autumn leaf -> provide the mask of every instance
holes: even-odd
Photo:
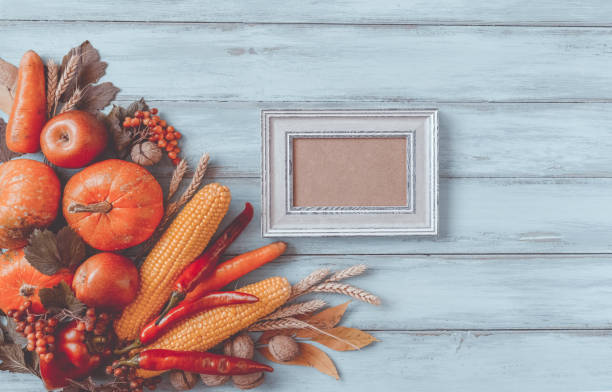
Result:
[[[64,267],[71,268],[79,265],[86,257],[86,247],[84,242],[80,236],[68,226],[64,226],[56,235],[56,242],[60,257],[61,263]]]
[[[16,323],[13,318],[6,317],[6,326],[4,330],[4,336],[5,342],[12,343],[24,347],[27,345],[27,339],[20,333],[16,331]]]
[[[74,92],[76,87],[84,88],[90,84],[95,83],[105,74],[107,63],[100,61],[100,56],[98,51],[93,47],[89,41],[85,41],[80,45],[73,48],[63,57],[60,71],[60,75],[66,67],[69,60],[73,55],[79,53],[80,55],[78,67],[77,76],[69,86],[62,96],[61,101],[64,102],[70,98]]]
[[[8,371],[14,373],[29,373],[37,375],[35,370],[28,366],[24,353],[22,349],[19,345],[13,344],[5,344],[0,347],[0,370],[4,371]]]
[[[27,261],[41,273],[49,276],[57,273],[62,267],[59,250],[57,246],[55,234],[47,229],[41,230],[36,228],[29,238],[29,245],[25,247],[24,252]]]
[[[78,265],[85,258],[86,254],[85,244],[79,235],[67,226],[55,234],[47,229],[42,230],[36,229],[30,236],[29,241],[29,245],[25,247],[24,251],[26,259],[32,266],[45,275],[53,275],[63,268],[70,268]]]
[[[66,309],[76,315],[80,315],[85,312],[86,306],[76,298],[72,290],[65,281],[61,281],[59,284],[51,288],[43,288],[39,290],[39,296],[42,304],[48,311],[61,311],[62,309]]]
[[[266,347],[259,348],[259,352],[269,360],[280,364],[300,366],[313,367],[321,372],[338,380],[340,379],[337,369],[333,362],[325,352],[318,348],[310,344],[300,342],[298,344],[300,348],[300,353],[294,360],[283,362],[279,361],[273,357],[268,348]]]
[[[350,301],[342,304],[334,307],[328,308],[314,315],[304,319],[303,320],[316,327],[322,329],[329,329],[335,327],[341,320],[350,302]]]
[[[114,86],[110,81],[96,85],[90,85],[84,88],[82,97],[76,106],[80,109],[94,114],[98,111],[103,109],[111,103],[120,89]]]
[[[6,144],[6,129],[7,123],[0,117],[0,163],[8,161],[13,158],[22,155],[13,151],[9,150]]]
[[[326,335],[314,330],[306,329],[296,330],[295,337],[308,338],[327,347],[337,351],[349,351],[356,350],[355,346],[360,349],[374,342],[379,341],[375,337],[364,331],[354,328],[341,326],[325,330],[325,332],[338,338],[337,340],[331,336]],[[345,343],[347,342],[352,344],[352,345]]]

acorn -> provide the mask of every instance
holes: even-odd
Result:
[[[224,384],[231,378],[230,376],[218,375],[214,375],[200,374],[200,376],[202,380],[205,385],[210,387],[219,386]]]

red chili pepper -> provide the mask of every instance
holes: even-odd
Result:
[[[115,367],[124,365],[138,367],[145,370],[159,371],[174,370],[172,369],[202,374],[215,375],[240,375],[253,373],[263,371],[272,372],[274,368],[251,360],[235,357],[214,354],[206,352],[188,351],[177,351],[161,349],[144,350],[130,359],[116,363]]]
[[[246,227],[253,217],[253,208],[251,204],[247,202],[244,209],[229,225],[210,247],[209,247],[197,258],[188,265],[177,279],[174,288],[166,305],[159,315],[163,316],[178,303],[183,300],[188,292],[204,278],[211,274],[214,270],[222,253],[230,246]]]
[[[192,301],[185,301],[170,310],[166,315],[162,316],[146,325],[141,332],[139,339],[122,349],[114,352],[117,354],[122,354],[153,342],[170,328],[178,322],[192,315],[202,311],[222,306],[258,302],[258,297],[249,294],[238,292],[212,292],[196,300]]]

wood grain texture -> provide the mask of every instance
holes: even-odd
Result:
[[[459,178],[455,179],[442,179],[440,183],[440,223],[438,238],[391,237],[385,238],[289,238],[288,254],[319,254],[332,255],[355,254],[406,254],[535,253],[612,253],[612,245],[609,234],[612,230],[612,224],[608,214],[602,213],[612,201],[612,179],[541,179],[519,178],[498,179],[476,178]],[[260,180],[253,178],[214,178],[231,189],[233,198],[228,217],[237,216],[246,201],[253,203],[256,215],[242,238],[228,249],[233,254],[260,247]]]
[[[436,391],[449,390],[461,392],[486,391],[512,392],[517,391],[606,391],[612,383],[612,374],[609,370],[610,356],[609,342],[612,336],[610,331],[473,332],[463,331],[419,332],[377,331],[371,332],[382,341],[357,352],[328,352],[337,365],[342,380],[337,381],[312,369],[291,367],[274,364],[275,372],[267,375],[265,384],[259,389],[267,391],[313,391],[334,392],[339,390],[371,392],[377,388],[387,391]],[[36,378],[22,375],[9,375],[2,373],[3,389],[7,384],[12,392],[39,392],[44,390]],[[192,391],[200,392],[209,391],[229,392],[237,390],[230,384],[212,389],[199,384]],[[167,391],[174,390],[166,380],[158,390]]]
[[[444,0],[438,1],[416,0],[406,1],[380,0],[375,2],[368,0],[312,1],[312,2],[271,0],[263,2],[251,0],[245,1],[236,0],[222,1],[208,0],[204,1],[192,0],[174,1],[170,4],[165,1],[132,1],[128,2],[117,0],[90,3],[84,6],[82,2],[74,0],[62,1],[62,8],[53,3],[31,0],[3,0],[4,8],[0,19],[32,20],[153,21],[167,21],[182,22],[186,21],[209,22],[311,23],[440,24],[503,24],[582,25],[598,25],[609,26],[611,22],[608,16],[612,10],[610,3],[605,0],[565,1],[541,0],[536,2],[525,0],[492,0],[485,3],[463,0]]]
[[[612,28],[562,28],[516,27],[303,25],[235,24],[64,23],[0,22],[0,34],[3,38],[3,58],[15,63],[29,47],[40,49],[42,55],[63,56],[67,48],[79,44],[85,35],[110,64],[107,77],[123,90],[118,97],[177,100],[286,101],[375,101],[382,100],[400,102],[412,100],[443,101],[574,101],[612,99],[612,52],[609,48]],[[161,87],[160,81],[170,81]]]
[[[260,162],[260,109],[440,108],[440,233],[439,238],[291,239],[287,255],[240,280],[240,285],[279,273],[294,281],[321,266],[337,269],[364,261],[372,270],[352,282],[381,296],[381,308],[353,302],[343,323],[369,329],[381,342],[360,352],[331,353],[343,378],[339,383],[313,370],[277,366],[262,388],[272,391],[406,391],[603,391],[612,389],[612,330],[610,313],[612,165],[610,129],[612,122],[612,20],[612,3],[605,0],[564,1],[491,0],[485,3],[465,0],[424,1],[358,0],[296,2],[266,1],[150,1],[52,2],[0,0],[0,57],[15,63],[30,48],[57,59],[83,40],[90,39],[109,63],[107,78],[123,89],[119,98],[122,103],[145,96],[185,135],[184,154],[193,165],[204,150],[212,154],[212,169],[208,181],[217,180],[230,186],[234,199],[225,224],[250,200],[256,208],[254,221],[229,251],[232,255],[270,242],[261,238],[259,226]],[[19,392],[44,390],[36,378],[2,372],[0,389]],[[170,172],[156,169],[167,182]],[[227,385],[216,390],[222,392],[236,389]],[[335,305],[342,298],[326,296]],[[171,391],[167,380],[160,390]]]
[[[183,154],[191,163],[196,162],[203,151],[210,152],[212,159],[209,174],[220,177],[260,177],[261,146],[260,113],[262,109],[352,109],[416,108],[438,107],[440,120],[439,141],[440,177],[612,177],[612,139],[608,138],[612,121],[612,104],[606,103],[454,103],[336,102],[164,102],[155,102],[164,117],[187,137],[182,144]],[[121,101],[122,106],[127,106],[129,101]]]

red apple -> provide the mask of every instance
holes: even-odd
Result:
[[[113,311],[120,311],[134,299],[138,291],[139,279],[137,268],[129,258],[111,252],[103,252],[89,258],[79,266],[75,273],[72,286],[78,299],[90,307],[95,307]]]
[[[56,116],[46,123],[40,136],[40,142],[42,151],[49,161],[57,166],[67,168],[81,168],[92,162],[106,147],[108,136],[106,126],[93,115],[85,111],[72,110]]]

